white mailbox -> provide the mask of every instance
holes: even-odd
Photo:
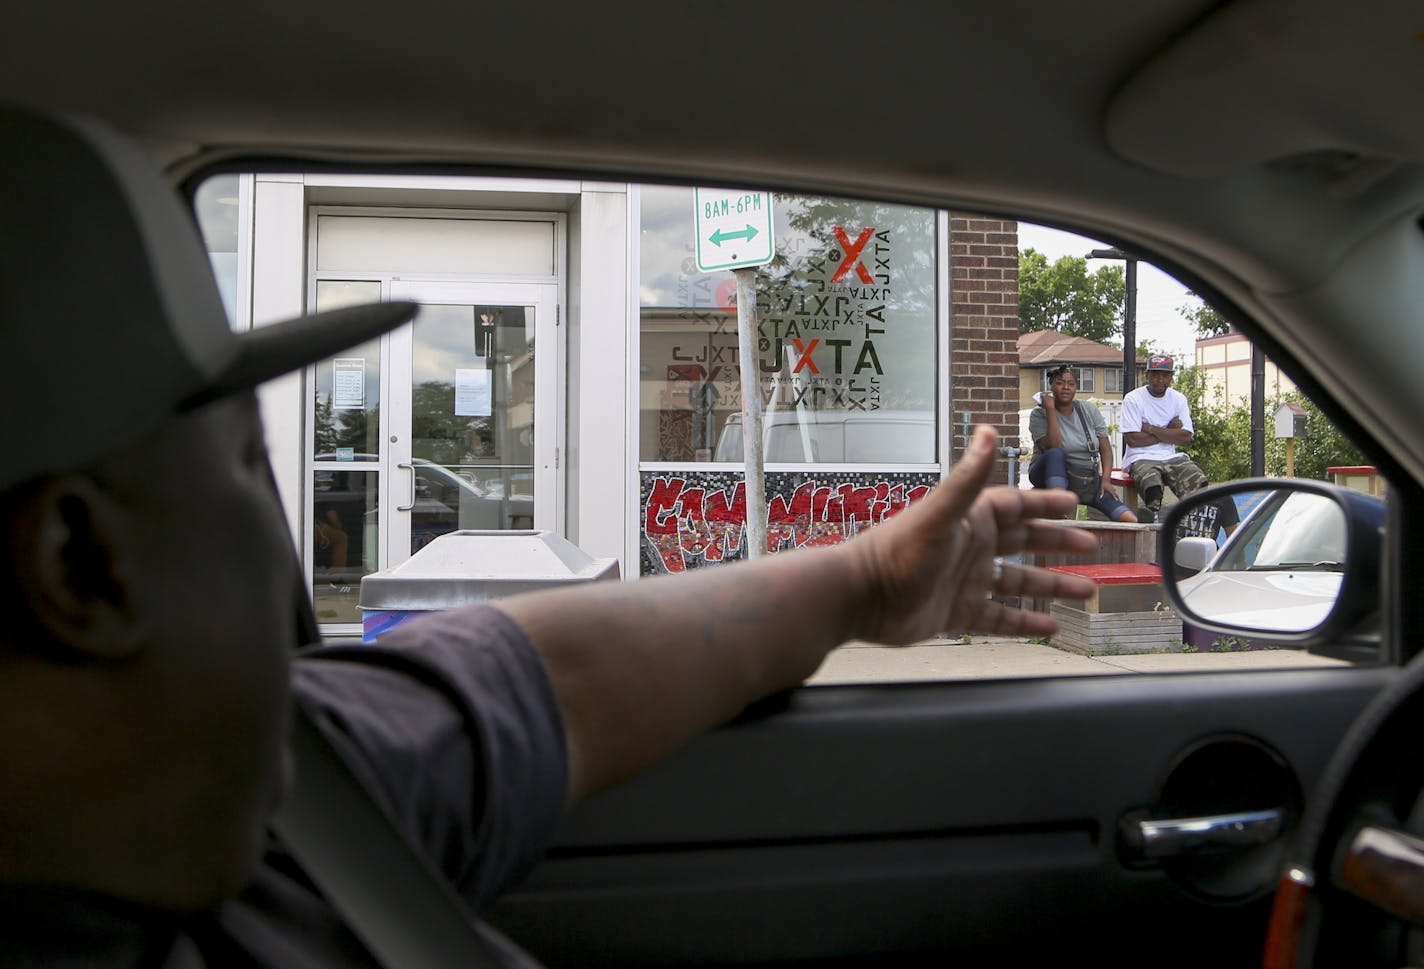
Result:
[[[1275,426],[1275,437],[1280,438],[1304,438],[1306,434],[1307,412],[1303,406],[1292,402],[1284,402],[1276,411],[1274,416]]]

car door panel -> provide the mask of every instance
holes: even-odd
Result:
[[[870,964],[990,950],[1076,952],[1100,963],[1131,959],[1152,944],[1156,965],[1189,961],[1207,951],[1255,954],[1265,922],[1264,892],[1253,888],[1226,899],[1210,897],[1192,880],[1125,856],[1119,826],[1135,812],[1151,811],[1175,762],[1207,737],[1249,737],[1277,753],[1305,794],[1360,708],[1399,671],[1393,667],[1339,669],[811,688],[779,697],[696,742],[638,779],[591,800],[568,816],[547,859],[493,910],[490,917],[551,965],[761,964],[833,959]],[[1232,810],[1228,791],[1218,810]]]

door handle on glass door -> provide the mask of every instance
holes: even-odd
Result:
[[[410,500],[408,504],[397,506],[396,511],[407,512],[413,510],[416,499],[416,478],[413,463],[397,463],[397,468],[409,470],[410,474]]]

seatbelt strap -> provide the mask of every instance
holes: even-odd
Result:
[[[272,821],[272,828],[286,848],[376,960],[388,969],[537,969],[537,963],[502,936],[479,921],[425,855],[416,849],[367,789],[330,738],[312,718],[313,714],[299,701],[294,703],[291,746],[296,771],[293,786]],[[319,628],[305,587],[299,587],[296,643],[320,642]]]
[[[389,969],[509,969],[514,966],[536,966],[532,959],[476,920],[462,899],[398,829],[360,781],[331,741],[298,703],[295,711],[291,744],[297,768],[295,785],[272,823],[283,844],[378,961]]]

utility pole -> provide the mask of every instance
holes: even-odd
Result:
[[[1262,477],[1265,473],[1265,440],[1264,417],[1265,381],[1265,358],[1261,349],[1253,343],[1251,361],[1251,391],[1250,472],[1253,477]]]
[[[1084,258],[1122,260],[1125,265],[1125,296],[1123,326],[1123,359],[1122,392],[1124,396],[1135,388],[1136,358],[1136,336],[1137,258],[1116,247],[1093,249]]]

